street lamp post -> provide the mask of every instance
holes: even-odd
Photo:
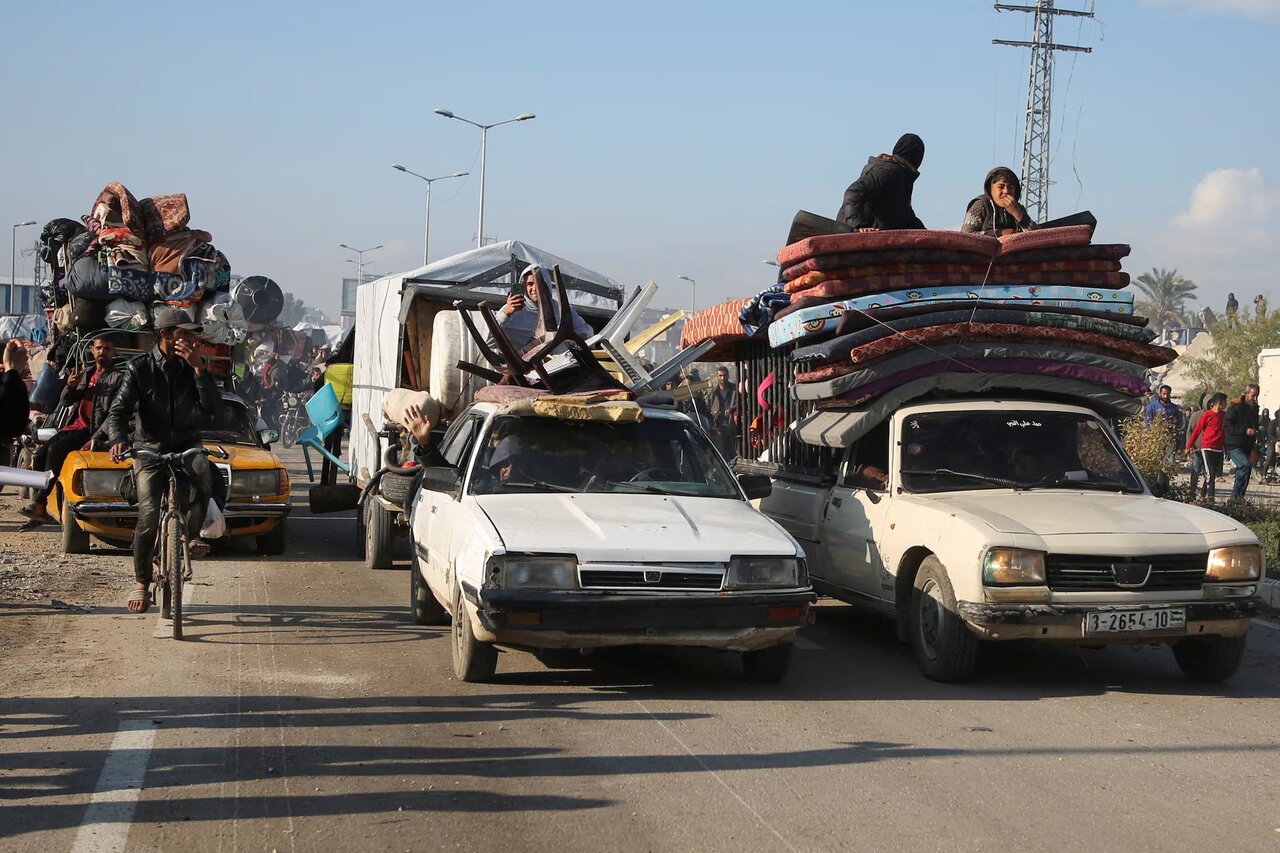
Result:
[[[536,117],[533,113],[523,113],[511,119],[491,124],[483,124],[458,116],[446,109],[438,108],[433,111],[440,116],[465,122],[481,129],[482,133],[479,216],[476,248],[483,246],[483,235],[487,139],[487,133],[489,129],[510,123],[530,120]]]
[[[7,291],[7,301],[6,310],[12,313],[13,301],[13,292],[16,275],[16,233],[18,228],[37,224],[35,220],[30,220],[14,224],[12,228],[11,253],[11,274]]]
[[[429,178],[408,169],[400,164],[393,164],[392,168],[404,173],[417,177],[425,181],[427,185],[426,194],[424,233],[424,248],[423,261],[425,267],[429,262],[429,239],[431,196],[431,186],[434,181],[467,176],[470,172],[462,171],[436,177]]]
[[[684,275],[680,275],[676,278],[687,281],[691,284],[691,294],[692,312],[696,312],[696,281],[691,277]]]
[[[357,264],[357,288],[363,284],[363,274],[365,263],[363,259],[364,254],[383,248],[382,243],[373,247],[362,249],[357,249],[341,242],[338,246],[354,253],[358,256],[358,260],[347,259],[348,261]]]

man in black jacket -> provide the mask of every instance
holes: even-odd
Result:
[[[27,369],[28,353],[22,342],[15,338],[6,341],[3,351],[3,372],[0,376],[0,465],[10,465],[11,445],[14,440],[25,432],[30,422],[30,409],[28,389],[23,376]]]
[[[1251,384],[1246,387],[1244,394],[1228,408],[1224,420],[1225,444],[1227,455],[1235,466],[1233,488],[1231,496],[1232,501],[1244,499],[1252,469],[1251,453],[1254,448],[1258,432],[1259,412],[1257,402],[1260,390],[1258,384]]]
[[[837,219],[848,226],[863,232],[883,230],[921,229],[925,227],[912,209],[912,192],[923,159],[925,147],[920,137],[912,133],[906,133],[898,140],[891,154],[883,154],[869,159],[860,176],[846,191]]]
[[[155,311],[156,348],[128,364],[107,418],[107,428],[113,458],[119,459],[132,441],[140,447],[159,453],[181,452],[203,444],[199,424],[202,417],[215,418],[221,407],[221,395],[199,352],[199,328],[181,308],[161,307]],[[147,592],[152,580],[152,557],[156,543],[160,506],[167,483],[167,470],[155,459],[135,459],[133,463],[137,486],[138,516],[134,539],[134,564],[136,587],[127,604],[132,612],[144,612],[150,603]],[[191,557],[206,555],[210,546],[198,538],[212,491],[212,476],[207,458],[198,455],[188,464],[187,473],[196,494],[186,510]]]
[[[113,399],[123,377],[123,372],[115,368],[114,362],[116,351],[114,343],[104,336],[99,336],[93,340],[90,349],[93,359],[93,369],[81,371],[73,369],[67,374],[65,386],[59,402],[59,410],[74,406],[74,414],[56,436],[40,448],[35,457],[35,470],[53,472],[56,480],[67,457],[71,452],[89,447],[93,440],[105,431],[105,422]],[[29,529],[52,521],[46,510],[46,503],[53,486],[52,481],[49,486],[35,494],[31,506],[20,511],[31,519],[22,529]]]

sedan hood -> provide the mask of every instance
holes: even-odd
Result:
[[[1146,535],[1179,534],[1201,535],[1234,531],[1240,526],[1230,518],[1210,510],[1144,495],[1055,489],[1024,492],[993,491],[933,496],[926,500],[945,504],[947,509],[966,515],[999,532],[1044,536],[1098,534],[1127,534]]]
[[[583,562],[724,562],[734,555],[797,555],[798,547],[785,531],[741,500],[672,496],[586,493],[582,494],[499,495],[475,496],[476,503],[493,523],[508,551],[530,553],[573,553]]]

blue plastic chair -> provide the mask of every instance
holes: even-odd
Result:
[[[305,409],[312,425],[303,430],[299,435],[298,444],[302,446],[308,470],[309,480],[314,481],[314,475],[308,449],[313,449],[329,460],[344,472],[349,472],[349,465],[329,451],[325,445],[328,438],[343,427],[344,418],[339,402],[332,384],[326,384],[305,402]]]

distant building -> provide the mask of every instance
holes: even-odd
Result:
[[[30,277],[17,276],[12,282],[8,276],[0,277],[0,314],[31,314],[41,312],[42,306],[38,291]]]

